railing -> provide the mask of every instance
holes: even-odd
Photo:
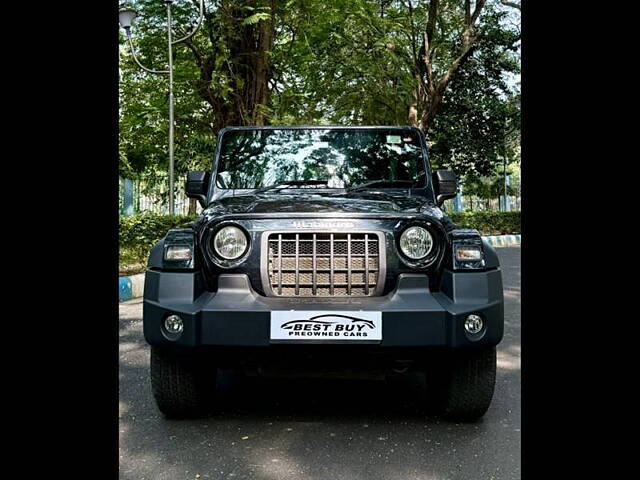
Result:
[[[473,196],[463,195],[455,199],[444,201],[445,209],[449,212],[472,211],[505,211],[504,198],[496,199],[485,199]],[[508,198],[506,211],[521,211],[521,197],[517,196],[509,196]]]
[[[141,180],[135,180],[120,178],[119,209],[121,215],[126,216],[147,212],[155,213],[168,214],[169,210],[168,205],[168,189],[160,182],[156,182],[156,186],[152,188],[149,184]],[[176,188],[174,209],[176,214],[189,214],[190,204],[190,199],[185,195],[184,187],[186,176],[176,178]],[[195,209],[191,213],[198,213],[201,209],[199,203],[195,202]]]

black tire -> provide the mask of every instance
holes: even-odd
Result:
[[[431,384],[435,389],[431,406],[435,407],[435,411],[446,419],[454,421],[473,421],[483,416],[489,408],[494,392],[496,373],[496,347],[490,347],[470,348],[453,352],[447,356],[446,367],[435,376],[431,376]]]
[[[212,410],[215,388],[215,375],[216,369],[212,365],[211,360],[201,356],[187,353],[179,353],[163,348],[151,346],[151,354],[150,369],[152,389],[156,403],[160,411],[168,418],[197,418],[207,415]]]

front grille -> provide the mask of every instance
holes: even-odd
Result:
[[[374,296],[377,292],[380,273],[380,250],[378,234],[372,233],[286,233],[270,233],[267,242],[267,261],[268,281],[272,294],[278,296]]]

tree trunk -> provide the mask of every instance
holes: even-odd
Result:
[[[263,125],[267,123],[266,108],[270,102],[269,82],[271,73],[268,57],[274,42],[277,0],[269,0],[270,18],[251,24],[242,23],[250,15],[241,6],[250,6],[254,9],[265,4],[258,0],[248,1],[243,5],[227,0],[222,0],[216,13],[207,12],[207,20],[203,29],[209,38],[209,44],[203,49],[190,40],[184,43],[191,51],[200,70],[200,78],[197,85],[197,90],[201,98],[211,106],[213,114],[212,125],[214,130],[233,125]],[[231,99],[222,96],[222,90],[212,82],[218,56],[226,55],[219,51],[217,35],[223,37],[229,53],[228,57],[224,62],[224,73],[227,77],[231,88]]]
[[[196,204],[197,200],[193,198],[190,198],[189,200],[188,215],[195,215],[196,213],[197,206]]]
[[[271,17],[270,20],[263,20],[258,23],[258,46],[256,54],[255,71],[255,102],[253,106],[253,116],[255,125],[265,125],[265,112],[270,100],[270,92],[268,84],[270,76],[270,71],[268,59],[268,55],[272,48],[275,25],[275,16],[276,0],[270,0]]]

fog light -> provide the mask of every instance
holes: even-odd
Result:
[[[471,314],[466,319],[464,323],[464,327],[466,331],[472,334],[475,334],[481,331],[483,327],[483,322],[481,317],[477,315]]]
[[[167,332],[173,335],[177,335],[183,332],[183,321],[179,316],[175,315],[171,315],[166,318],[164,322],[164,326]]]

